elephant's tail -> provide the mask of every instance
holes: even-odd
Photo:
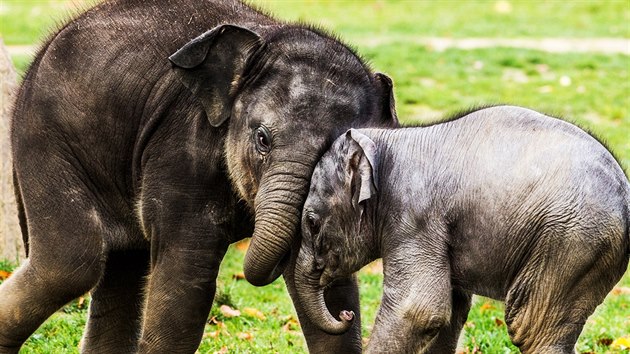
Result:
[[[12,176],[13,174],[13,183],[16,203],[17,207],[19,223],[23,239],[23,242],[26,255],[28,258],[29,250],[29,241],[27,224],[24,205],[18,180],[14,165]]]

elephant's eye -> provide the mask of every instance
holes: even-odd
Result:
[[[264,155],[270,152],[271,148],[271,140],[269,132],[266,127],[261,125],[256,129],[254,133],[255,145],[257,150],[260,154]]]

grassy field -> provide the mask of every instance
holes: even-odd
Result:
[[[610,55],[582,53],[553,54],[530,49],[498,48],[470,50],[449,49],[441,52],[408,41],[420,37],[447,37],[530,38],[553,37],[586,38],[603,37],[630,38],[630,3],[626,1],[527,2],[523,1],[307,1],[255,1],[282,18],[316,23],[333,30],[349,43],[353,44],[375,69],[386,73],[394,79],[399,117],[405,122],[426,122],[474,105],[501,103],[518,104],[566,118],[590,130],[605,141],[626,168],[630,168],[630,57],[619,54]],[[307,351],[282,279],[264,288],[255,288],[236,276],[242,271],[243,251],[233,245],[228,253],[221,270],[217,295],[199,352],[301,353]],[[7,45],[35,45],[66,12],[85,6],[79,1],[9,1],[0,3],[0,34]],[[614,341],[630,335],[630,273],[628,271],[616,289],[590,318],[578,344],[579,353],[624,353]],[[53,316],[27,343],[23,353],[76,352],[89,302],[88,298],[72,303]],[[469,353],[509,353],[518,351],[510,345],[503,319],[501,303],[479,298],[470,314],[465,329],[465,345]],[[380,299],[382,275],[376,265],[360,272],[364,338],[368,337]],[[219,309],[222,304],[242,311],[239,317],[226,317]],[[23,72],[31,59],[26,54],[14,57],[15,64]],[[12,265],[0,262],[0,270],[11,271]]]

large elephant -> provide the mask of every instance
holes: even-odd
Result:
[[[327,34],[306,26],[282,23],[237,1],[114,0],[103,2],[63,26],[38,53],[23,81],[14,110],[11,132],[15,186],[23,235],[28,249],[28,260],[0,288],[0,353],[14,353],[45,319],[68,301],[92,289],[89,318],[82,341],[82,352],[115,353],[131,352],[174,353],[193,352],[199,344],[214,295],[219,265],[230,243],[253,234],[244,267],[246,278],[256,286],[272,282],[292,262],[290,250],[298,233],[302,207],[314,164],[336,136],[351,126],[396,126],[390,79],[372,72],[354,52]],[[329,336],[312,325],[295,302],[310,351],[360,352],[361,346],[359,325],[346,336]],[[332,311],[356,305],[359,297],[353,277],[339,281],[327,294]],[[291,270],[286,270],[287,285],[293,299],[296,295]]]
[[[513,343],[524,353],[570,354],[586,321],[627,269],[630,252],[630,183],[620,165],[606,148],[590,135],[573,125],[527,109],[511,106],[498,106],[475,111],[444,123],[423,127],[396,129],[352,129],[336,140],[315,168],[309,194],[304,206],[302,246],[297,257],[295,283],[307,314],[329,333],[343,333],[352,322],[351,307],[340,314],[340,321],[333,317],[326,306],[322,290],[335,279],[346,277],[376,258],[382,257],[384,270],[383,298],[367,349],[367,353],[453,353],[461,330],[467,318],[472,293],[505,301],[507,328]]]

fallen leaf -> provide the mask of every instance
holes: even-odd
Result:
[[[627,337],[621,337],[616,339],[611,343],[610,347],[613,349],[618,349],[623,350],[630,349],[630,336],[625,336]]]
[[[253,335],[251,333],[247,332],[239,332],[237,335],[238,338],[242,340],[251,340],[253,339]]]
[[[383,272],[383,266],[382,261],[383,260],[379,259],[377,260],[372,262],[367,265],[363,268],[363,272],[369,274],[382,274]]]
[[[616,295],[630,295],[630,287],[615,287],[611,292],[611,294]],[[0,278],[1,280],[1,276],[0,274]]]
[[[78,300],[77,307],[81,309],[82,308],[84,307],[85,299],[82,295]]]
[[[219,309],[222,315],[228,318],[241,316],[239,315],[242,313],[238,310],[231,307],[227,305],[221,305]]]
[[[495,309],[495,306],[490,302],[485,302],[480,308],[481,313],[491,310]]]
[[[284,323],[291,321],[296,321],[296,319],[292,316],[294,315],[285,315],[280,318],[280,320]]]
[[[245,278],[245,276],[243,272],[238,272],[240,273],[236,273],[232,275],[232,278],[236,280],[244,280]]]
[[[213,331],[204,333],[203,337],[206,338],[217,338],[220,334],[221,331],[219,330],[215,330],[217,331]]]
[[[244,314],[250,317],[253,317],[264,321],[266,318],[264,314],[259,310],[254,308],[247,307],[242,310]]]
[[[504,325],[504,323],[501,319],[497,318],[495,318],[495,321],[494,319],[496,326],[500,327]]]
[[[606,346],[610,346],[613,342],[613,340],[612,338],[604,337],[599,339],[598,338],[597,343],[600,345]]]
[[[284,332],[288,332],[290,333],[298,331],[300,326],[299,323],[293,316],[290,315],[283,318],[284,325],[282,327],[282,331]]]
[[[216,351],[212,354],[228,354],[229,352],[227,346],[223,346],[219,351]]]
[[[248,248],[250,243],[250,239],[245,239],[236,243],[235,248],[240,251],[242,252],[246,252]]]
[[[12,273],[7,271],[1,270],[0,271],[0,280],[4,280],[8,278]]]

